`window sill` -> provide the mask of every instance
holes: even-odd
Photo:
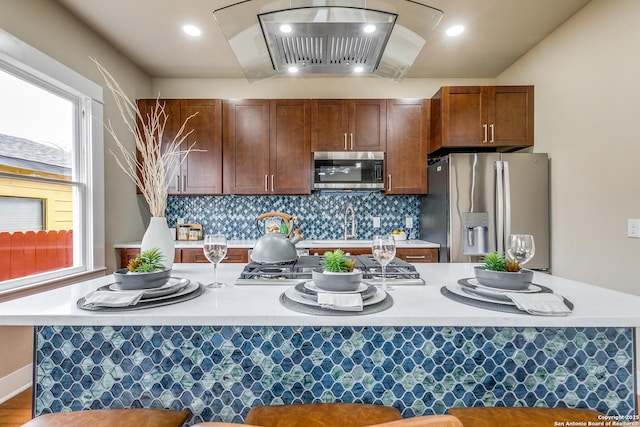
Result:
[[[3,302],[15,299],[61,287],[76,283],[82,281],[104,276],[107,268],[101,268],[92,271],[84,272],[44,282],[40,282],[26,285],[0,292],[0,302]]]

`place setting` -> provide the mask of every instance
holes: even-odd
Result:
[[[483,257],[484,265],[474,267],[475,277],[461,279],[455,284],[446,285],[441,288],[441,293],[452,300],[476,307],[507,312],[544,316],[567,316],[573,311],[573,304],[568,300],[547,287],[533,282],[533,271],[522,268],[535,255],[535,243],[532,235],[515,234],[509,236],[506,253],[506,257],[497,252],[490,252]]]
[[[116,270],[113,275],[114,282],[100,287],[78,300],[77,305],[80,309],[94,311],[115,311],[136,310],[178,303],[192,299],[203,293],[204,286],[197,282],[186,278],[172,277],[172,268],[166,268],[161,263],[161,254],[156,247],[142,253],[128,264],[128,268]]]
[[[280,301],[286,307],[302,313],[321,315],[346,315],[369,314],[385,310],[393,305],[393,300],[387,292],[388,286],[377,286],[363,281],[363,272],[355,267],[355,260],[346,256],[341,249],[325,252],[323,259],[323,268],[312,269],[312,279],[291,287],[281,294]],[[389,261],[385,259],[383,266]]]

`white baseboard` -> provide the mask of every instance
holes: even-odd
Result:
[[[0,378],[0,403],[4,402],[28,388],[32,385],[32,372],[33,366],[30,364],[15,371],[4,377]]]

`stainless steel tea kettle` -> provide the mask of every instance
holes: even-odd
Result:
[[[295,244],[303,238],[300,233],[300,229],[294,229],[297,218],[294,216],[279,212],[271,212],[260,215],[257,219],[257,225],[259,233],[263,235],[259,238],[251,252],[251,261],[263,264],[274,264],[291,262],[297,260],[297,253]],[[284,220],[279,228],[271,228],[272,231],[265,233],[260,226],[260,221],[272,217],[280,217]],[[282,225],[286,225],[286,229]],[[282,233],[286,231],[286,235]]]

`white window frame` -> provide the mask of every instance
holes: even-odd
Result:
[[[0,28],[0,69],[75,100],[78,110],[75,133],[77,136],[73,150],[74,174],[73,181],[81,184],[75,186],[74,201],[79,209],[73,210],[80,215],[74,215],[74,230],[80,230],[74,234],[74,266],[6,281],[0,283],[0,295],[20,289],[39,286],[80,277],[105,269],[104,202],[103,116],[103,91],[102,87],[6,32]]]

